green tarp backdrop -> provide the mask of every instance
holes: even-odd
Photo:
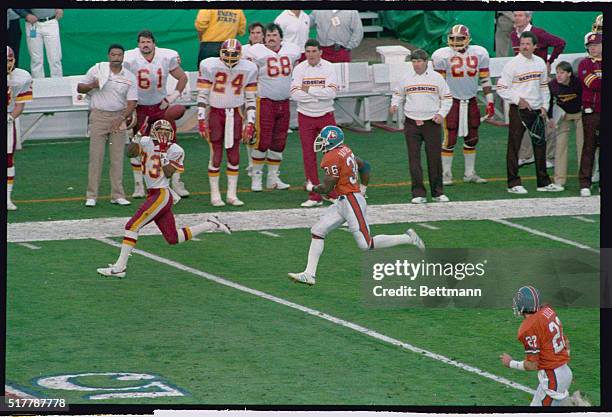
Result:
[[[94,63],[105,60],[108,44],[119,43],[128,49],[136,47],[136,33],[142,29],[150,29],[156,36],[158,46],[177,50],[181,55],[184,69],[191,71],[197,70],[198,38],[193,24],[198,10],[173,9],[65,9],[64,17],[61,21],[61,34],[64,75],[84,74]],[[448,28],[457,23],[467,24],[472,33],[473,43],[481,45],[488,49],[493,57],[494,12],[490,11],[385,11],[380,13],[383,25],[401,39],[431,52],[444,44]],[[536,12],[533,23],[567,40],[566,52],[583,52],[583,35],[589,30],[598,12]],[[272,21],[282,10],[245,10],[247,24],[256,21],[267,23]],[[29,70],[29,57],[25,43],[25,33],[24,29],[19,66]],[[246,42],[247,36],[242,36],[240,40]]]

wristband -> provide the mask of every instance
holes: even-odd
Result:
[[[487,102],[488,103],[493,103],[494,101],[494,97],[493,93],[489,93],[485,95]]]
[[[306,191],[311,192],[313,191],[314,187],[314,185],[310,182],[309,181],[306,185]]]
[[[511,360],[509,363],[509,367],[513,369],[515,369],[525,371],[524,362],[525,361],[521,361]]]

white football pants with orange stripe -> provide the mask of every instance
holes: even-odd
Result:
[[[572,372],[569,366],[566,364],[552,370],[539,370],[538,373],[539,384],[530,406],[560,406],[562,401],[569,396],[569,388],[572,381]]]

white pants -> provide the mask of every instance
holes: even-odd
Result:
[[[7,154],[13,154],[15,151],[15,146],[16,138],[15,125],[16,119],[9,123],[8,120],[8,116],[7,118]]]
[[[320,219],[311,229],[311,233],[316,236],[323,238],[331,231],[338,228],[346,221],[350,232],[352,233],[360,249],[365,250],[369,249],[372,244],[369,225],[366,220],[367,204],[364,197],[359,193],[352,193],[345,196],[340,196],[335,203],[327,208]]]
[[[563,400],[569,396],[569,388],[572,381],[572,372],[568,365],[566,364],[552,370],[539,370],[538,373],[539,384],[530,406],[559,406]]]
[[[51,77],[62,77],[63,75],[61,60],[62,56],[59,27],[58,19],[52,19],[45,22],[37,22],[33,24],[26,22],[24,35],[26,39],[31,61],[31,73],[33,78],[45,78],[43,49],[46,50],[46,54],[50,69]],[[33,28],[36,30],[36,37],[32,38],[30,35]]]

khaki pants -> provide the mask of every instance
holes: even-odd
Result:
[[[111,112],[92,109],[89,117],[90,129],[89,163],[88,172],[88,180],[87,199],[97,199],[105,152],[106,144],[108,140],[110,151],[110,163],[111,199],[125,198],[122,182],[125,148],[127,136],[127,132],[123,131],[115,133],[111,133],[111,124],[114,119],[121,116],[122,111]]]
[[[583,125],[582,120],[582,114],[580,112],[573,114],[565,114],[558,124],[557,128],[557,132],[555,152],[555,157],[554,180],[555,184],[565,186],[567,178],[568,144],[569,134],[571,130],[571,124],[574,124],[576,135],[576,142],[577,160],[579,166],[584,139]]]

